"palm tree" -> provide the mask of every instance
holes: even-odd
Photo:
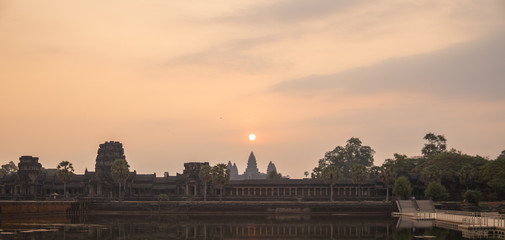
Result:
[[[67,197],[66,190],[66,183],[71,180],[71,179],[73,176],[74,169],[71,163],[67,161],[63,161],[59,163],[57,167],[57,175],[60,180],[64,183],[64,195],[65,199]]]
[[[204,184],[204,201],[206,201],[207,189],[207,183],[211,181],[212,181],[211,168],[209,165],[203,165],[200,169],[199,173],[199,177],[200,179]]]
[[[352,179],[352,181],[353,183],[358,185],[359,194],[358,192],[358,195],[360,201],[361,199],[361,184],[364,184],[366,181],[368,177],[368,173],[366,168],[365,166],[360,164],[357,164],[352,167],[350,172]]]
[[[111,167],[111,175],[114,180],[119,184],[118,199],[121,200],[121,183],[124,183],[124,185],[126,185],[125,183],[129,176],[130,172],[129,171],[129,167],[130,167],[126,160],[122,158],[117,158],[119,159],[115,159]]]
[[[326,183],[330,184],[330,201],[333,201],[333,188],[334,184],[338,182],[342,175],[339,169],[334,165],[329,165],[324,168],[322,172],[322,176],[324,180]]]
[[[223,186],[230,181],[230,171],[225,164],[217,164],[216,166],[212,167],[211,172],[212,177],[212,181],[216,184],[220,186],[220,202],[222,201],[223,191]]]
[[[379,171],[378,175],[382,182],[385,184],[386,188],[386,201],[389,201],[389,183],[393,180],[395,179],[396,175],[393,164],[390,162],[385,162],[379,169]]]
[[[304,173],[306,179],[308,177],[309,173],[310,172],[306,171]]]

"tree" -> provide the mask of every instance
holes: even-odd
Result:
[[[326,158],[325,158],[318,160],[318,166],[314,168],[312,174],[311,173],[311,178],[321,178],[322,176],[322,171],[325,167],[329,165],[328,159],[327,161]]]
[[[63,161],[59,163],[57,167],[57,175],[60,180],[64,183],[64,195],[65,199],[67,197],[66,190],[66,184],[69,180],[70,181],[74,174],[74,169],[71,163],[67,161]]]
[[[310,172],[306,171],[304,173],[306,179],[308,177],[309,173]]]
[[[482,168],[491,161],[479,156],[471,156],[456,150],[451,150],[437,155],[429,159],[426,159],[413,170],[417,172],[426,186],[432,181],[439,182],[444,185],[449,192],[450,196],[455,199],[461,196],[461,193],[466,191],[465,183],[462,180],[467,177],[464,173],[466,168],[471,168],[475,173],[477,175],[477,170]],[[473,182],[467,183],[469,188],[475,183],[477,182],[477,177],[473,177],[469,176],[472,181]],[[488,175],[492,176],[493,174]]]
[[[325,166],[330,165],[335,165],[339,169],[341,169],[344,176],[348,177],[350,174],[350,169],[356,164],[360,164],[366,167],[372,167],[374,159],[373,155],[375,152],[371,147],[367,146],[362,146],[362,142],[357,138],[350,138],[347,143],[344,147],[338,146],[334,149],[332,151],[326,152],[324,157],[319,161],[319,166],[313,170],[316,176]]]
[[[499,156],[498,155],[497,159],[505,159],[505,150],[503,150]]]
[[[230,180],[230,171],[225,164],[217,164],[216,166],[212,167],[211,172],[212,177],[212,181],[216,184],[220,186],[220,201],[222,201],[223,191],[223,186],[229,182]]]
[[[370,176],[374,176],[378,177],[381,171],[381,166],[372,166],[369,171],[370,175]]]
[[[267,176],[267,179],[280,179],[282,178],[282,174],[281,173],[277,173],[277,171],[276,170],[272,170],[272,172],[271,170]]]
[[[360,164],[356,164],[351,168],[351,172],[350,173],[352,178],[352,182],[355,184],[359,185],[358,186],[359,193],[358,194],[359,200],[361,200],[361,184],[364,184],[368,178],[368,174],[367,170],[365,166]]]
[[[436,135],[433,133],[429,133],[424,136],[424,139],[428,141],[428,143],[424,145],[422,149],[422,153],[425,157],[426,158],[430,158],[436,155],[446,151],[447,146],[446,143],[446,138],[442,135]]]
[[[421,172],[421,179],[426,186],[430,183],[433,182],[440,182],[441,180],[441,170],[435,165],[429,165],[428,167],[424,168]]]
[[[125,186],[130,173],[129,171],[129,167],[130,167],[126,160],[122,158],[117,158],[119,159],[115,159],[111,167],[111,175],[113,179],[117,182],[119,186],[118,197],[119,201],[121,198],[121,184],[122,182]]]
[[[459,174],[459,180],[461,184],[465,185],[467,191],[468,191],[469,185],[473,183],[477,175],[477,171],[475,169],[468,165],[466,165],[460,169]]]
[[[204,183],[204,201],[206,201],[207,189],[207,183],[211,181],[212,181],[211,168],[209,165],[204,165],[200,168],[199,175],[200,180]]]
[[[408,199],[412,192],[412,188],[410,182],[406,177],[402,176],[397,178],[394,184],[393,190],[393,194],[401,198],[402,199]]]
[[[394,159],[390,159],[386,160],[389,161],[393,164],[396,171],[406,173],[413,172],[417,165],[418,165],[424,161],[424,159],[420,158],[410,158],[403,154],[394,153]]]
[[[425,190],[425,197],[430,198],[434,200],[438,200],[443,199],[449,197],[449,195],[446,188],[441,184],[437,182],[431,182]]]
[[[382,182],[385,184],[386,188],[386,201],[389,201],[389,185],[391,182],[396,176],[394,165],[391,161],[385,161],[381,167],[379,169],[378,175]]]
[[[15,165],[13,161],[11,161],[7,164],[5,164],[1,166],[0,173],[0,178],[11,175],[16,172],[18,171],[18,167]]]
[[[333,187],[335,183],[337,183],[341,176],[342,175],[337,167],[333,165],[330,165],[323,169],[322,173],[322,177],[326,183],[330,184],[330,201],[333,201]]]
[[[166,194],[159,194],[157,197],[158,201],[167,201],[169,200],[169,196]]]
[[[470,203],[472,203],[476,205],[480,202],[482,195],[480,191],[474,190],[467,190],[464,195],[465,200]]]
[[[487,162],[482,168],[479,173],[479,181],[485,184],[491,188],[492,192],[496,193],[496,194],[499,199],[503,199],[505,196],[505,158],[499,158],[496,160]]]

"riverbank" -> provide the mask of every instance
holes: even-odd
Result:
[[[135,213],[133,212],[147,212],[169,214],[315,214],[368,215],[375,215],[390,216],[392,212],[396,211],[396,207],[393,203],[389,202],[366,201],[358,202],[351,201],[341,202],[284,202],[274,201],[270,202],[260,201],[185,201],[173,202],[113,202],[91,203],[89,206],[89,213],[96,214],[120,214],[123,212]]]
[[[205,215],[256,214],[295,214],[330,215],[358,215],[391,216],[391,213],[397,211],[396,205],[392,202],[372,201],[346,201],[324,202],[299,202],[277,201],[225,201],[221,202],[217,201],[130,201],[90,202],[68,201],[55,202],[49,201],[5,201],[0,203],[0,212],[3,215],[22,214],[54,214],[58,213],[77,214],[92,214],[117,215],[126,213],[131,214],[201,214]]]
[[[71,201],[0,201],[0,214],[4,215],[17,214],[42,214],[61,213],[65,213],[69,209],[70,209],[73,202]]]

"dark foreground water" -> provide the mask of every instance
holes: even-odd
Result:
[[[277,216],[273,215],[265,216],[218,215],[210,216],[165,215],[121,215],[111,216],[95,215],[75,217],[59,216],[21,218],[4,218],[0,220],[0,239],[49,239],[53,240],[62,239],[127,239],[417,239],[422,236],[433,236],[437,239],[464,239],[463,236],[471,236],[456,230],[450,230],[451,226],[441,227],[435,227],[436,223],[428,221],[418,222],[390,217],[356,216],[343,215],[323,216],[300,215],[296,216]],[[475,238],[483,238],[485,233],[476,233]]]

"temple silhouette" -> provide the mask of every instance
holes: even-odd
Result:
[[[251,152],[247,162],[247,167],[244,172],[243,174],[238,174],[238,169],[235,163],[232,164],[231,161],[228,162],[227,167],[230,171],[231,180],[235,180],[256,179],[266,179],[268,175],[271,171],[275,171],[277,172],[275,165],[270,161],[269,165],[268,165],[266,173],[263,173],[259,172],[259,170],[257,166],[257,161],[253,152]]]
[[[243,174],[238,174],[237,164],[229,162],[227,167],[230,169],[231,181],[223,186],[224,200],[252,200],[327,201],[330,197],[330,185],[320,178],[288,179],[266,179],[267,174],[276,169],[274,164],[270,162],[265,173],[259,172],[256,159],[251,151],[246,168]],[[156,200],[161,195],[168,196],[168,200],[202,200],[206,191],[208,200],[215,200],[219,199],[221,187],[212,183],[204,184],[199,176],[200,168],[205,165],[209,165],[209,162],[189,162],[184,164],[184,172],[171,176],[167,173],[159,177],[154,174],[140,174],[135,171],[130,172],[129,176],[124,185],[122,184],[124,200]],[[38,157],[22,156],[19,160],[17,172],[0,178],[0,200],[40,200],[61,198],[64,192],[64,183],[58,178],[56,169],[43,169]],[[66,184],[67,193],[69,198],[87,198],[95,200],[105,199],[113,199],[119,196],[118,183],[114,181],[111,175],[111,167],[114,160],[119,158],[126,159],[123,146],[120,142],[110,141],[99,145],[94,171],[85,170],[84,174],[75,174]],[[334,200],[355,200],[359,198],[363,200],[383,200],[386,192],[385,186],[377,177],[372,177],[359,186],[355,184],[348,178],[343,178],[334,184]]]

